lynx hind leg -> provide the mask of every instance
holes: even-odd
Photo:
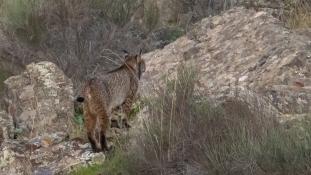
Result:
[[[103,152],[108,151],[110,151],[110,147],[108,146],[106,134],[107,133],[101,132],[101,142],[102,150]]]
[[[95,152],[96,153],[101,151],[101,149],[102,148],[98,147],[98,143],[96,142],[98,142],[94,137],[92,133],[93,132],[87,132],[89,142],[90,142],[93,152]]]
[[[84,115],[86,119],[85,122],[86,127],[87,131],[87,136],[90,143],[93,151],[96,152],[100,152],[101,150],[101,146],[99,142],[99,134],[96,130],[96,118],[88,112],[85,112]]]
[[[108,127],[110,126],[110,120],[107,114],[105,113],[101,115],[101,133],[100,131],[101,135],[100,135],[102,151],[108,151],[111,149],[108,146],[107,137],[106,135]]]
[[[111,119],[111,123],[110,127],[113,128],[119,128],[120,129],[121,128],[117,119]]]

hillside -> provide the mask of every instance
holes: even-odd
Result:
[[[212,0],[91,0],[87,1],[81,0],[0,0],[0,175],[52,175],[56,174],[85,175],[217,175],[221,174],[268,175],[293,175],[310,174],[311,116],[311,5],[308,0],[300,0],[293,2],[285,0],[260,1]],[[106,75],[125,61],[125,50],[132,54],[138,53],[142,49],[146,67],[139,82],[139,89],[129,117],[131,128],[116,128],[111,125],[106,136],[113,149],[108,152],[94,153],[87,138],[82,104],[75,101],[76,97],[81,95],[81,88],[85,80],[98,75]],[[122,110],[119,105],[111,114],[110,119],[122,120]]]

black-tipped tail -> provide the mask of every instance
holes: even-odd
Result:
[[[78,97],[77,96],[76,101],[81,103],[84,102],[85,98],[84,100],[84,97]]]

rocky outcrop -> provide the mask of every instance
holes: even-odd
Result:
[[[97,163],[102,163],[105,159],[105,155],[102,153],[93,153],[91,149],[89,144],[84,142],[80,140],[74,140],[62,142],[58,140],[63,136],[58,133],[54,134],[49,136],[43,137],[38,137],[31,140],[22,142],[14,140],[8,140],[4,142],[0,148],[0,174],[11,175],[43,175],[66,174],[79,167]],[[52,145],[47,145],[48,141],[54,144]]]
[[[294,32],[284,27],[282,23],[268,12],[264,11],[258,11],[241,8],[234,8],[221,15],[204,19],[196,24],[194,28],[187,36],[183,36],[173,43],[167,46],[163,49],[154,51],[143,56],[147,61],[147,70],[144,76],[143,90],[147,90],[162,81],[163,73],[170,73],[170,76],[174,76],[178,64],[182,62],[186,64],[194,64],[197,69],[200,70],[198,88],[208,96],[212,98],[219,98],[222,96],[226,96],[237,87],[253,91],[262,99],[273,106],[276,110],[282,114],[300,114],[309,113],[311,110],[311,39],[308,35]]]
[[[19,136],[22,137],[32,138],[44,134],[48,134],[58,132],[70,133],[73,125],[72,120],[74,112],[73,100],[73,86],[71,80],[65,76],[63,72],[54,64],[49,62],[40,62],[35,64],[31,64],[26,67],[26,71],[20,75],[11,77],[5,81],[6,91],[5,89],[6,96],[5,100],[8,115],[14,120],[15,130],[19,130]]]
[[[74,169],[78,167],[94,163],[100,163],[106,159],[104,153],[93,153],[90,144],[83,138],[84,132],[83,127],[77,125],[73,122],[74,110],[73,86],[71,80],[54,64],[50,62],[40,62],[28,65],[23,73],[19,75],[11,77],[5,81],[6,89],[6,95],[5,99],[6,107],[6,111],[0,111],[0,174],[11,175],[42,175],[67,174]],[[81,138],[75,138],[71,139],[67,136],[78,133]]]

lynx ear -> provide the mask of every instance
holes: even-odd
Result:
[[[146,65],[144,60],[142,60],[139,62],[138,69],[138,78],[140,79],[142,75],[142,73],[144,73],[146,69]]]
[[[129,53],[127,50],[123,49],[122,52],[126,54],[130,54]]]
[[[136,55],[136,58],[139,65],[142,60],[141,55],[142,57],[142,50],[141,48],[138,55]]]
[[[124,54],[124,58],[127,59],[129,55],[129,52],[126,50],[122,50],[122,51]]]

